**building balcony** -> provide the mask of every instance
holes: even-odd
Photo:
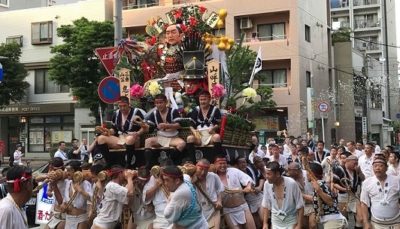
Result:
[[[124,10],[135,9],[152,7],[157,6],[170,6],[182,4],[202,2],[206,1],[208,0],[124,0],[123,3],[123,8]]]
[[[356,20],[354,23],[354,28],[357,29],[364,29],[375,28],[379,28],[381,27],[380,20]]]
[[[380,6],[380,0],[354,0],[353,3],[354,7],[361,7]]]
[[[364,51],[368,53],[381,52],[381,46],[377,44],[379,42],[375,41],[372,41],[373,43],[365,41],[356,41],[355,43],[355,47],[357,50]]]

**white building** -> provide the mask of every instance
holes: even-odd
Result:
[[[103,21],[112,19],[112,0],[87,0],[69,4],[52,6],[0,12],[0,26],[2,30],[0,37],[0,43],[15,41],[20,42],[22,49],[22,55],[20,60],[25,66],[28,71],[27,81],[30,85],[25,100],[18,104],[14,104],[0,111],[0,140],[5,142],[7,152],[13,152],[16,143],[22,143],[25,148],[26,156],[38,157],[46,155],[50,147],[56,145],[58,141],[86,137],[81,134],[94,126],[93,120],[89,116],[89,109],[75,108],[73,99],[70,94],[69,88],[58,85],[48,79],[49,59],[53,56],[50,52],[50,47],[62,43],[62,39],[56,36],[56,30],[62,25],[71,24],[74,20],[84,17],[90,20]]]

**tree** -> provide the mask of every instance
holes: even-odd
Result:
[[[61,85],[68,85],[72,90],[72,95],[78,99],[80,106],[89,108],[94,115],[97,116],[98,107],[101,102],[103,108],[105,105],[99,99],[97,91],[98,84],[104,76],[108,75],[93,51],[100,47],[113,46],[113,41],[114,31],[112,22],[108,21],[104,22],[90,21],[86,18],[82,18],[74,21],[72,25],[63,25],[57,29],[57,35],[63,39],[65,43],[52,47],[51,52],[56,55],[50,61],[50,68],[49,73],[52,80]]]
[[[6,57],[0,61],[3,67],[4,77],[3,81],[0,84],[0,108],[1,108],[10,104],[10,102],[17,102],[21,100],[25,95],[25,90],[29,87],[29,83],[23,80],[27,77],[27,72],[25,69],[23,64],[19,62],[21,54],[21,50],[20,46],[16,43],[9,44],[0,44],[0,56]]]

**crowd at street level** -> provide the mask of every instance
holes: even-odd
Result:
[[[355,218],[356,228],[398,228],[400,221],[399,202],[400,170],[398,153],[389,147],[379,152],[375,152],[374,144],[368,143],[360,151],[356,150],[354,142],[348,142],[346,146],[332,146],[329,153],[324,151],[323,141],[317,143],[315,152],[293,139],[281,148],[289,147],[291,155],[285,156],[279,145],[271,141],[263,151],[260,146],[255,146],[248,158],[238,157],[229,164],[223,155],[217,156],[213,164],[203,158],[194,165],[189,160],[181,167],[174,166],[172,160],[167,159],[149,171],[145,166],[137,170],[130,170],[117,165],[107,170],[104,159],[97,158],[91,166],[83,165],[84,170],[89,168],[91,175],[82,175],[82,166],[80,161],[70,161],[66,166],[60,157],[56,157],[51,161],[49,174],[33,178],[39,181],[47,180],[49,186],[48,193],[56,198],[48,228],[165,228],[316,228],[319,223],[325,228],[346,228],[350,212]],[[0,228],[27,228],[26,216],[21,208],[31,197],[33,189],[31,171],[24,166],[14,165],[7,173],[7,189],[9,193],[0,203]],[[56,174],[63,171],[61,176]]]
[[[74,157],[85,160],[89,157],[82,157],[76,141],[70,154],[64,153],[65,143],[61,142],[60,147],[50,164],[49,174],[33,178],[48,184],[47,194],[56,198],[48,228],[210,228],[316,228],[319,223],[325,228],[347,228],[347,218],[354,214],[356,228],[400,228],[399,196],[400,176],[399,156],[390,146],[381,151],[371,143],[363,144],[350,141],[345,145],[332,146],[328,153],[322,141],[315,143],[310,139],[286,138],[284,144],[276,144],[271,138],[266,146],[259,145],[257,138],[253,137],[251,151],[246,157],[240,156],[229,161],[221,149],[220,138],[215,131],[219,124],[216,109],[210,105],[210,96],[206,93],[199,97],[200,105],[191,116],[194,121],[193,134],[186,139],[188,144],[175,134],[180,124],[175,122],[174,111],[166,106],[167,100],[162,95],[155,98],[156,108],[148,120],[154,123],[157,128],[157,136],[145,140],[145,153],[135,151],[134,142],[147,130],[144,122],[133,122],[135,109],[129,106],[129,101],[122,97],[118,104],[119,109],[113,116],[113,132],[102,129],[102,134],[97,137],[95,143],[84,149],[94,155],[93,163],[83,163],[79,160],[68,160]],[[32,182],[31,171],[17,162],[8,172],[6,187],[9,193],[0,203],[0,228],[27,228],[27,219],[21,208],[32,195]],[[215,158],[212,165],[207,159],[196,159],[189,155],[194,155],[186,146],[192,143],[198,145],[214,144]],[[150,148],[173,146],[178,150],[156,165]],[[109,151],[109,148],[120,148],[126,147],[126,157],[118,158],[121,153]],[[90,175],[84,175],[81,170],[90,170]]]

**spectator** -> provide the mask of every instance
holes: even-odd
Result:
[[[16,165],[22,165],[22,156],[24,155],[21,150],[22,150],[22,146],[21,144],[17,144],[16,147],[16,149],[13,155],[14,157],[14,159],[13,164]]]
[[[55,152],[54,157],[58,157],[62,159],[64,160],[62,161],[67,161],[68,159],[67,155],[65,151],[66,147],[66,145],[64,141],[60,141],[59,143],[59,147],[57,151]]]

